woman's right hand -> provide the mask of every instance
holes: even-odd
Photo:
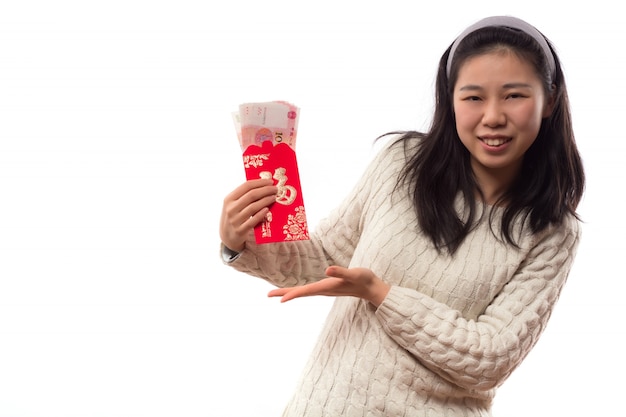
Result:
[[[220,237],[224,245],[233,251],[240,252],[244,249],[246,239],[255,226],[261,222],[269,210],[269,206],[275,202],[278,189],[273,184],[273,179],[257,179],[247,181],[238,187],[225,197],[220,222]]]

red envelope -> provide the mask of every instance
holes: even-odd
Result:
[[[270,210],[263,221],[255,227],[255,236],[257,244],[276,242],[307,240],[309,236],[295,151],[287,143],[279,143],[274,145],[272,140],[263,142],[262,146],[252,145],[248,146],[243,154],[243,161],[247,180],[262,178],[272,178],[278,188],[278,192],[275,203],[270,206]]]

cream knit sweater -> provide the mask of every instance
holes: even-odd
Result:
[[[453,256],[438,253],[429,240],[418,229],[415,212],[406,192],[393,192],[400,171],[406,164],[405,148],[400,144],[385,147],[372,161],[361,180],[340,206],[319,224],[309,241],[256,245],[251,240],[237,259],[228,264],[240,271],[263,278],[280,287],[299,285],[324,278],[325,268],[330,265],[368,268],[393,287],[378,309],[360,298],[337,297],[292,400],[283,414],[290,417],[321,416],[489,416],[495,390],[523,360],[537,341],[547,322],[572,265],[580,233],[578,221],[570,217],[562,224],[533,236],[528,230],[521,231],[521,249],[516,249],[494,237],[486,215]],[[499,230],[498,216],[493,230]]]

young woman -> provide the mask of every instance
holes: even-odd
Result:
[[[515,17],[497,16],[481,20],[464,31],[444,53],[439,64],[436,87],[436,107],[431,128],[427,133],[405,132],[390,141],[369,165],[361,180],[342,204],[320,223],[308,241],[255,245],[252,228],[263,219],[278,190],[269,179],[245,182],[225,198],[220,227],[225,262],[236,269],[265,279],[278,287],[269,294],[285,301],[303,296],[322,295],[337,297],[285,416],[489,416],[495,391],[520,364],[541,335],[572,265],[580,235],[576,209],[584,191],[584,172],[574,139],[567,94],[559,59],[547,39],[534,27]]]

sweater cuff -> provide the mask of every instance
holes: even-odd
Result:
[[[378,307],[375,313],[381,323],[384,327],[389,329],[406,326],[406,320],[410,317],[413,321],[418,317],[425,317],[428,310],[428,297],[413,290],[397,286],[392,286],[389,292],[383,301]],[[415,324],[423,326],[424,322]]]
[[[227,263],[231,263],[240,257],[241,253],[239,252],[234,251],[229,248],[222,243],[221,244],[221,253],[223,262]]]
[[[387,295],[382,302],[378,307],[375,314],[384,320],[390,319],[393,314],[393,312],[398,310],[401,302],[401,296],[399,293],[399,287],[392,285]]]

